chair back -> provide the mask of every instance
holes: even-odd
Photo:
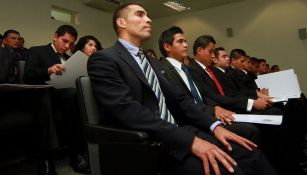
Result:
[[[23,78],[25,65],[25,61],[21,60],[22,61],[17,61],[17,67],[18,77],[19,83],[23,84],[24,83]]]
[[[158,143],[150,140],[150,138],[148,134],[142,131],[129,130],[122,128],[118,128],[106,125],[100,120],[102,114],[98,110],[98,106],[94,95],[89,77],[79,77],[76,81],[76,85],[80,109],[83,122],[84,130],[88,144],[89,157],[92,175],[120,175],[124,174],[143,175],[157,175]]]

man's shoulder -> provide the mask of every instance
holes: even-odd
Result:
[[[52,48],[51,45],[47,44],[49,45],[46,45],[34,46],[29,49],[29,52],[38,51],[44,51],[48,49],[51,49]]]

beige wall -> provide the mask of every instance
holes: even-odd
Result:
[[[245,1],[187,14],[153,20],[153,38],[145,43],[145,48],[153,48],[156,52],[160,54],[157,42],[159,36],[161,32],[171,26],[176,25],[180,26],[184,31],[188,41],[191,57],[192,55],[192,46],[196,37],[205,34],[210,34],[214,36],[217,42],[217,46],[223,46],[229,51],[234,48],[243,48],[249,55],[267,59],[269,64],[279,64],[282,69],[288,69],[293,68],[298,75],[302,91],[307,93],[307,80],[306,76],[307,72],[307,39],[301,41],[298,37],[298,28],[307,27],[307,0],[245,0]],[[233,28],[234,34],[234,38],[227,38],[225,29],[229,27]]]
[[[103,47],[111,46],[116,38],[112,28],[112,15],[86,6],[81,3],[81,0],[1,0],[0,13],[0,19],[1,23],[0,28],[0,33],[4,33],[8,29],[17,29],[26,40],[26,47],[46,44],[52,41],[52,37],[58,26],[65,24],[65,23],[50,19],[50,16],[51,5],[54,5],[78,12],[79,25],[74,26],[78,30],[79,36],[83,36],[87,34],[91,34],[97,37],[102,43]]]
[[[144,44],[146,48],[154,48],[159,54],[157,41],[160,34],[163,30],[173,25],[177,25],[183,28],[191,49],[194,39],[198,36],[204,34],[210,34],[214,36],[217,41],[217,46],[223,46],[229,51],[234,48],[241,48],[247,51],[249,55],[267,59],[269,64],[279,64],[282,69],[294,68],[298,75],[301,87],[304,92],[307,92],[307,80],[304,76],[307,72],[305,66],[307,62],[306,60],[307,40],[302,40],[298,39],[298,28],[307,27],[307,0],[245,0],[245,1],[182,15],[174,16],[153,20],[153,38]],[[51,5],[55,5],[63,7],[79,13],[79,25],[75,26],[79,32],[79,36],[90,34],[95,35],[102,43],[103,47],[108,47],[112,45],[116,38],[112,28],[111,14],[96,10],[83,5],[80,0],[1,0],[0,13],[0,34],[9,29],[17,29],[26,38],[26,46],[48,44],[51,40],[54,32],[58,26],[64,23],[50,19],[50,9]],[[234,37],[229,39],[226,35],[226,27],[232,27],[234,31]],[[190,48],[190,56],[192,52]]]

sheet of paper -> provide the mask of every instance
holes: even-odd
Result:
[[[236,122],[241,122],[254,123],[265,124],[276,125],[280,125],[282,122],[283,116],[281,115],[263,115],[245,114],[234,114],[233,117],[235,118]]]
[[[290,70],[280,71],[278,72],[261,75],[260,74],[256,80],[257,86],[260,88],[268,88],[269,90],[269,96],[279,98],[299,98],[301,93],[300,87],[298,81],[297,75],[295,74],[293,69],[288,69]]]
[[[274,97],[271,99],[270,100],[275,103],[276,102],[287,102],[288,100],[288,98],[286,97]]]
[[[47,84],[49,84],[58,89],[65,88],[75,88],[75,80],[80,76],[87,76],[87,64],[88,56],[82,52],[80,50],[73,55],[64,63],[65,71],[60,75],[52,74],[50,77],[50,81],[46,81]]]

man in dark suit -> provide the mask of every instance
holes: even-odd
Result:
[[[188,46],[184,35],[182,29],[176,26],[174,26],[162,32],[162,33],[159,39],[159,47],[162,54],[165,58],[161,63],[165,72],[164,76],[171,82],[178,87],[182,89],[185,94],[195,99],[195,103],[199,103],[203,104],[203,110],[207,112],[207,116],[213,116],[222,121],[227,129],[236,133],[257,143],[259,143],[260,137],[259,133],[258,128],[251,124],[245,123],[235,123],[232,115],[234,112],[225,109],[221,107],[218,104],[214,105],[211,104],[215,102],[208,103],[207,101],[213,101],[209,98],[200,93],[198,86],[191,77],[187,68],[184,64],[184,60],[188,55]]]
[[[253,143],[221,127],[219,122],[212,117],[206,117],[206,113],[202,111],[202,105],[195,104],[193,99],[185,95],[179,91],[166,80],[161,73],[162,70],[157,60],[146,58],[140,47],[142,42],[151,37],[151,20],[148,18],[147,13],[142,6],[135,3],[131,3],[120,6],[114,13],[113,18],[113,26],[119,38],[113,47],[105,49],[91,56],[88,63],[88,70],[91,81],[98,105],[101,106],[108,117],[100,119],[109,124],[127,128],[147,131],[154,138],[163,143],[169,148],[167,154],[163,154],[166,159],[164,159],[165,164],[163,169],[166,174],[209,174],[214,172],[217,174],[228,174],[234,172],[238,174],[276,174],[265,158],[256,148],[252,152]],[[230,154],[238,162],[238,166],[234,166],[234,161],[227,153],[221,150],[225,146]],[[206,126],[204,133],[189,123],[198,126]],[[237,143],[243,145],[246,149],[236,144]],[[228,143],[233,140],[233,144]],[[190,122],[186,123],[188,118]],[[221,148],[217,147],[218,144]]]
[[[228,100],[230,95],[231,102],[238,98],[248,98],[252,100],[250,101],[254,103],[258,100],[253,100],[254,98],[257,99],[259,97],[248,97],[241,94],[243,93],[238,93],[241,85],[235,84],[237,83],[225,75],[225,69],[229,68],[230,62],[227,54],[224,48],[220,48],[214,51],[215,42],[212,36],[200,36],[195,42],[193,47],[195,52],[194,53],[198,52],[195,56],[198,64],[194,64],[192,71],[194,71],[194,76],[199,76],[200,83],[203,83],[203,86],[210,85],[211,93],[215,93],[218,98],[215,99],[223,99]],[[284,116],[282,126],[258,125],[262,136],[261,145],[263,150],[272,162],[278,169],[280,174],[297,174],[302,173],[297,164],[295,164],[293,160],[289,163],[285,163],[288,157],[295,160],[297,155],[296,150],[297,141],[295,141],[293,136],[289,137],[289,133],[293,133],[294,129],[290,130],[287,129],[290,122],[286,119],[290,117]],[[208,73],[204,71],[206,68],[211,66],[212,61],[216,62],[216,68],[212,68],[214,74],[218,80],[222,87],[224,92],[225,92],[224,96],[220,95],[216,85],[213,82],[211,77]],[[260,110],[251,109],[251,113],[272,115],[276,114],[280,115],[284,113],[279,108],[267,106],[265,110],[264,109]],[[245,59],[237,60],[239,65],[243,68],[243,63]],[[242,112],[248,112],[243,110],[242,110]],[[238,77],[243,75],[237,75]]]
[[[20,40],[20,33],[16,30],[10,29],[5,32],[3,36],[4,49],[8,50],[9,53],[11,58],[15,60],[14,61],[26,60],[27,56],[27,51],[22,51],[18,48],[20,48],[19,38]]]
[[[29,57],[25,65],[24,80],[26,83],[33,84],[43,84],[50,79],[50,74],[56,74],[60,76],[65,69],[63,65],[65,61],[63,55],[73,45],[77,38],[77,31],[72,26],[66,25],[62,25],[57,30],[54,35],[52,43],[47,45],[33,47],[29,49]],[[85,173],[89,173],[89,165],[85,156],[86,147],[82,129],[81,117],[77,106],[76,90],[73,88],[64,88],[62,89],[52,89],[51,92],[54,112],[58,112],[58,117],[62,117],[57,121],[61,122],[61,126],[65,125],[65,133],[61,134],[67,136],[66,140],[68,140],[68,145],[70,149],[71,164],[74,170],[78,172]],[[46,174],[46,172],[51,172],[55,175],[55,168],[51,160],[51,156],[47,153],[42,155],[38,164],[38,173]]]
[[[8,51],[0,47],[0,68],[1,66],[0,73],[0,83],[14,83],[18,80],[16,70],[16,63],[13,59],[12,60]]]
[[[216,72],[215,68],[211,66],[214,55],[215,41],[213,37],[208,35],[204,35],[197,38],[194,43],[193,48],[193,52],[196,60],[191,62],[189,67],[191,72],[192,77],[194,77],[196,81],[198,81],[200,85],[203,92],[208,96],[214,100],[227,109],[231,109],[234,111],[242,113],[242,112],[251,111],[252,109],[263,110],[271,106],[271,102],[266,99],[255,99],[248,98],[228,89],[232,87],[224,86],[219,80],[215,73]]]

